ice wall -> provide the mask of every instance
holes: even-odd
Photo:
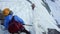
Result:
[[[24,0],[0,0],[0,9],[2,9],[2,10],[7,7],[11,9],[14,13],[14,15],[16,15],[23,19],[26,25],[27,24],[32,24],[34,26],[28,26],[24,27],[29,31],[32,33],[30,34],[42,34],[42,32],[46,32],[46,34],[47,34],[48,30],[46,29],[50,28],[55,29],[58,31],[60,31],[58,27],[56,25],[56,21],[55,23],[54,17],[51,16],[48,11],[46,7],[41,4],[43,4],[45,3],[41,0],[30,0],[31,2],[35,4],[35,6],[36,6],[34,10],[31,9],[31,5],[28,1]],[[49,6],[51,5],[48,5],[51,10],[53,11],[53,9],[56,10],[52,7]],[[45,1],[48,3],[48,0]],[[53,3],[52,2],[52,4],[53,4]]]
[[[56,19],[59,25],[60,23],[59,19],[60,21],[60,14],[59,16],[60,10],[60,3],[59,5],[60,1],[60,0],[54,0],[54,2],[50,0],[49,0],[44,1],[48,4],[51,10],[51,15],[53,15],[54,19]]]

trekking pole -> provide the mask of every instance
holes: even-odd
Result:
[[[32,26],[34,25],[26,24],[22,24],[28,26]]]

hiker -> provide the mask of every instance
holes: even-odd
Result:
[[[33,11],[35,7],[35,5],[32,1],[28,0],[27,0],[31,5]]]
[[[13,13],[9,8],[5,8],[3,11],[3,15],[5,16],[4,22],[5,30],[9,30],[8,31],[13,34],[15,33],[18,33],[19,34],[18,31],[20,32],[24,32],[28,34],[30,34],[30,32],[25,29],[23,25],[24,25],[24,21],[22,19],[15,15],[13,17]]]
[[[31,5],[32,9],[33,11],[35,7],[35,4],[33,4]]]

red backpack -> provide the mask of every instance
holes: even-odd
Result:
[[[8,31],[11,33],[15,33],[19,31],[23,28],[25,27],[20,23],[18,22],[14,19],[14,16],[13,16],[11,21],[9,22]]]

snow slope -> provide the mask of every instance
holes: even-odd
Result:
[[[59,25],[60,23],[59,19],[60,21],[60,14],[59,16],[60,12],[60,3],[59,5],[60,1],[60,0],[53,0],[56,2],[52,2],[51,0],[46,0],[46,2],[49,6],[51,10],[51,15],[53,15],[54,19],[56,19]]]
[[[0,9],[2,9],[2,10],[7,7],[11,9],[14,13],[14,15],[16,15],[23,19],[26,25],[27,24],[32,24],[34,26],[25,26],[26,29],[32,33],[30,34],[42,34],[42,32],[46,32],[46,34],[47,34],[48,30],[47,31],[48,28],[55,29],[60,32],[60,30],[56,25],[56,20],[55,22],[54,17],[51,16],[46,8],[47,7],[42,6],[44,5],[41,5],[45,3],[41,0],[30,0],[31,2],[35,4],[35,6],[36,6],[34,10],[31,9],[31,5],[28,1],[24,0],[0,0]],[[54,14],[55,15],[53,11],[56,10],[57,11],[55,8],[56,5],[54,5],[54,7],[49,6],[52,4],[54,4],[53,1],[50,5],[49,3],[50,1],[48,0],[44,1],[47,2],[49,7],[50,7],[52,14]],[[2,30],[0,33],[3,32]],[[58,13],[57,15],[59,16]],[[49,1],[49,2],[48,2],[48,1]]]

